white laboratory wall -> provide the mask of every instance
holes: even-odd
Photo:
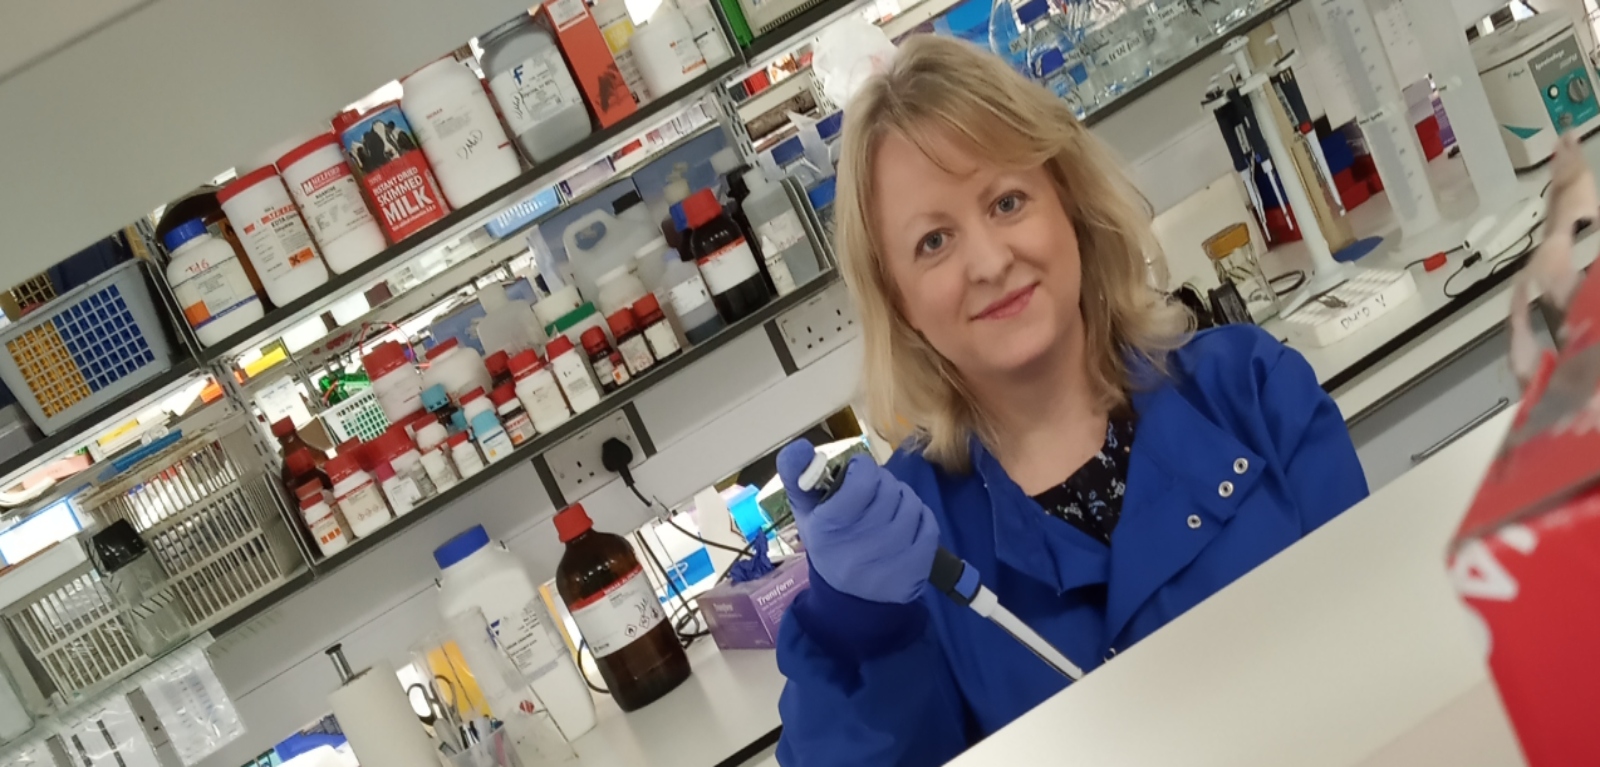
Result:
[[[529,6],[528,0],[339,0],[160,0],[144,3],[109,0],[8,0],[0,5],[0,42],[23,37],[37,42],[8,52],[11,42],[0,43],[0,54],[14,72],[0,78],[0,217],[7,257],[0,260],[0,285],[14,285],[237,164],[245,163],[275,143],[325,127],[335,112],[367,92],[442,55]]]
[[[325,698],[338,681],[322,651],[338,642],[358,668],[380,657],[399,663],[437,624],[432,549],[459,531],[479,523],[517,555],[537,580],[552,578],[562,549],[548,520],[555,510],[531,465],[517,468],[221,639],[211,652],[215,667],[247,725],[248,734],[202,763],[204,767],[236,767],[326,711]],[[746,334],[635,401],[658,452],[633,472],[642,491],[671,505],[688,499],[694,492],[731,473],[848,404],[859,387],[860,342],[854,340],[787,378],[765,333]],[[628,531],[643,523],[648,513],[621,482],[611,481],[581,499],[601,530]]]

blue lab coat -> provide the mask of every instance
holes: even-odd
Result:
[[[1131,399],[1138,417],[1122,513],[1109,547],[1041,509],[975,440],[971,473],[946,473],[914,452],[898,451],[886,467],[925,500],[940,524],[942,544],[977,568],[999,600],[1088,673],[1334,517],[1368,494],[1365,480],[1342,416],[1303,357],[1255,326],[1234,325],[1200,332],[1171,356],[1168,378],[1142,373]],[[810,589],[795,601],[781,627],[777,662],[788,681],[779,704],[784,728],[777,755],[784,767],[929,767],[943,763],[1064,688],[1067,682],[989,621],[928,589],[910,605],[875,604],[839,592],[813,572]],[[1238,627],[1244,642],[1252,627]]]

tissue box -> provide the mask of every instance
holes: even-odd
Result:
[[[1594,648],[1600,647],[1600,610],[1593,596],[1600,588],[1600,432],[1595,404],[1600,388],[1600,280],[1591,275],[1578,289],[1561,330],[1567,345],[1557,354],[1548,354],[1527,392],[1502,450],[1490,467],[1458,532],[1450,563],[1452,578],[1464,600],[1482,619],[1491,634],[1489,666],[1528,763],[1534,767],[1600,764],[1600,741],[1589,724],[1600,707],[1600,664],[1594,663]]]
[[[774,571],[757,580],[738,584],[720,584],[697,598],[699,609],[709,625],[713,637],[719,649],[769,649],[775,647],[781,621],[792,601],[809,586],[809,568],[804,555],[797,555],[780,564]]]

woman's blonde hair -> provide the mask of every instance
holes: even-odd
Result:
[[[873,222],[875,154],[886,135],[900,134],[937,161],[941,138],[1003,168],[1046,168],[1075,227],[1082,263],[1080,301],[1085,329],[1088,380],[1099,405],[1110,409],[1126,403],[1131,388],[1130,361],[1138,360],[1163,373],[1166,354],[1186,341],[1190,316],[1147,284],[1146,258],[1162,259],[1150,225],[1150,208],[1102,143],[1076,119],[1068,105],[1015,72],[1004,61],[963,41],[923,34],[902,45],[887,72],[876,75],[863,85],[845,110],[836,229],[844,275],[861,314],[864,340],[866,404],[873,428],[897,445],[910,438],[928,459],[950,470],[965,471],[970,463],[969,438],[974,434],[993,449],[995,434],[959,374],[906,320],[895,284],[887,272]]]

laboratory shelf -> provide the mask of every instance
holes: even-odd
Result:
[[[235,355],[325,308],[336,298],[367,281],[375,280],[382,271],[401,265],[407,257],[419,254],[484,223],[502,210],[530,195],[561,180],[561,174],[578,169],[568,166],[648,125],[651,120],[683,107],[707,90],[716,86],[742,64],[736,57],[715,67],[670,93],[640,106],[635,113],[609,128],[594,133],[563,152],[467,205],[459,208],[405,240],[386,249],[349,272],[331,276],[327,283],[285,306],[277,307],[257,322],[200,352],[201,362],[209,364]]]
[[[835,16],[856,7],[865,7],[865,0],[825,0],[817,5],[800,13],[788,21],[781,24],[768,33],[756,37],[743,50],[745,60],[755,65],[764,55],[778,53],[787,48],[799,45],[833,20]]]
[[[1279,0],[1263,7],[1205,43],[1187,55],[1124,92],[1111,101],[1088,113],[1082,122],[1087,126],[1092,126],[1150,93],[1172,79],[1221,50],[1230,39],[1247,34],[1300,2],[1300,0]],[[1196,93],[1192,97],[1197,103],[1202,94]]]
[[[839,278],[836,270],[827,270],[787,295],[773,299],[756,312],[734,323],[702,343],[686,348],[675,358],[658,364],[617,391],[605,396],[600,404],[581,414],[576,415],[559,427],[515,449],[507,459],[488,465],[484,470],[426,501],[410,512],[395,519],[373,534],[355,541],[342,551],[311,565],[319,578],[328,575],[476,490],[515,466],[525,463],[619,410],[656,385],[747,333],[764,331],[764,327],[790,309],[800,305],[826,289]]]
[[[99,425],[137,406],[145,400],[160,394],[178,382],[199,370],[199,362],[185,356],[174,361],[172,367],[149,381],[108,402],[86,418],[69,425],[67,429],[46,437],[17,454],[0,458],[0,480],[10,480],[13,473],[29,468],[31,464],[53,457],[59,452],[64,452],[77,443],[87,442]]]

